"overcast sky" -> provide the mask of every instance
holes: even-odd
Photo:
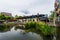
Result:
[[[25,15],[34,15],[38,13],[43,14],[50,14],[50,11],[54,10],[54,0],[0,0],[0,12],[7,12],[12,13],[13,16],[17,14],[18,15],[24,16]]]

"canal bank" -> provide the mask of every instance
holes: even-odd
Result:
[[[30,32],[29,33],[25,33],[24,30],[19,29],[15,30],[14,31],[14,26],[10,31],[2,33],[0,31],[0,40],[43,40],[41,36],[38,34]],[[55,36],[54,39],[52,40],[55,40]]]
[[[20,29],[15,31],[15,29],[14,31],[12,27],[11,31],[6,32],[2,33],[0,33],[0,40],[42,40],[42,38],[40,37],[41,36],[35,33],[33,33],[31,32],[23,34],[25,33],[21,30]]]

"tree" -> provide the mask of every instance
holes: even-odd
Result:
[[[15,18],[19,18],[19,16],[17,15],[15,15]]]
[[[11,18],[9,16],[5,16],[6,21],[7,20]]]
[[[6,20],[11,19],[9,18],[11,17],[7,16],[1,14],[0,16],[0,20]]]
[[[19,16],[20,19],[22,16]]]
[[[5,18],[5,16],[4,15],[0,15],[0,20],[4,20]]]
[[[54,16],[55,12],[53,11],[51,11],[51,16],[50,14],[49,18],[51,22],[54,18]]]

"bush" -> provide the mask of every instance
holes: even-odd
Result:
[[[43,22],[29,22],[25,24],[25,29],[30,31],[33,32],[39,33],[43,35],[53,35],[55,31],[55,28],[52,26],[50,26],[46,24]]]

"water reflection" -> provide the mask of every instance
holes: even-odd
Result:
[[[15,28],[15,26],[13,26],[10,31],[16,31]]]
[[[12,30],[4,33],[0,33],[0,40],[42,40],[42,38],[40,37],[41,36],[35,33],[30,32],[25,34],[22,34],[25,32],[21,32],[24,30],[20,31],[22,30],[15,30],[17,31],[13,30],[12,29],[14,28],[10,29]]]
[[[27,33],[23,30],[19,29],[15,30],[15,27],[14,27],[10,29],[10,31],[2,33],[0,31],[0,40],[43,40],[41,36],[39,34],[33,33],[31,32]],[[55,36],[53,40],[56,40]]]

